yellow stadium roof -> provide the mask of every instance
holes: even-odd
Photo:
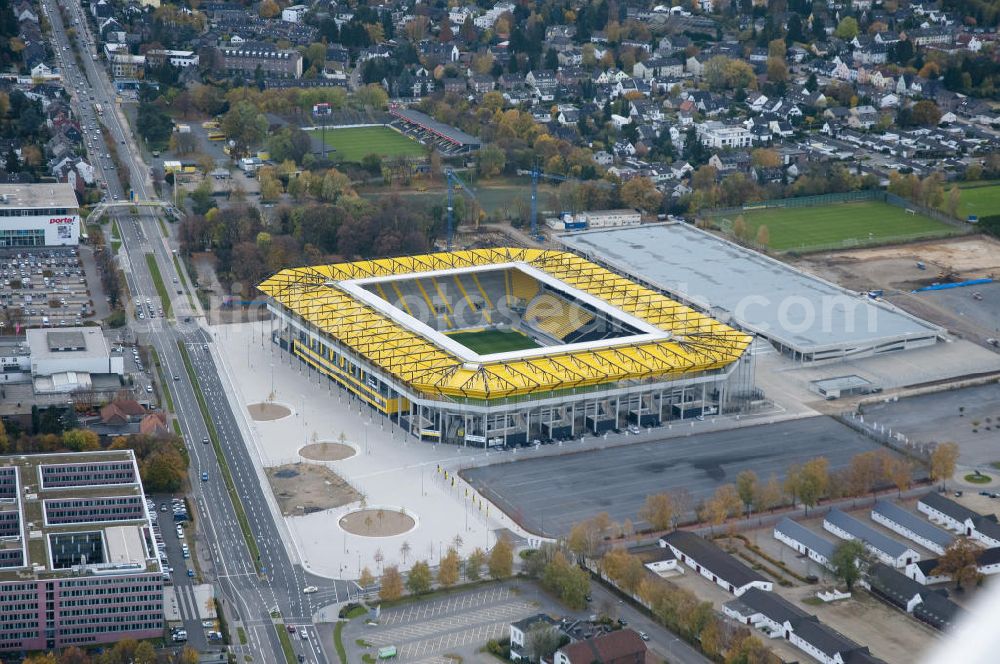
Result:
[[[668,379],[723,367],[737,360],[751,343],[751,337],[580,257],[567,252],[513,248],[492,248],[373,260],[282,270],[259,285],[260,291],[415,391],[458,398],[492,399],[633,380]],[[671,335],[664,339],[640,343],[612,339],[599,348],[573,350],[557,346],[543,356],[472,364],[355,297],[339,286],[339,282],[365,278],[395,276],[450,269],[482,267],[513,262],[528,264]]]

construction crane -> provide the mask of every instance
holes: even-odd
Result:
[[[455,225],[454,216],[454,189],[456,184],[475,202],[477,199],[475,195],[459,177],[455,171],[449,168],[445,172],[448,184],[447,197],[447,250],[451,251],[453,244],[453,233]]]
[[[538,179],[541,178],[562,182],[569,182],[590,183],[603,188],[613,189],[615,185],[602,180],[590,180],[586,181],[574,178],[544,173],[535,165],[531,170],[517,169],[517,175],[527,175],[531,177],[531,197],[530,195],[531,207],[530,213],[531,219],[531,236],[536,240],[541,240],[544,238],[539,234],[538,227],[537,198]]]

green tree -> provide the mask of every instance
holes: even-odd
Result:
[[[490,552],[487,565],[491,579],[497,580],[509,577],[513,571],[513,548],[511,543],[508,538],[500,536],[493,548]]]
[[[525,636],[525,649],[529,661],[539,662],[549,658],[559,647],[562,642],[562,635],[556,627],[544,621],[538,621],[531,626]]]
[[[557,595],[566,606],[575,610],[580,610],[586,607],[586,596],[589,590],[589,577],[583,569],[571,563],[561,551],[557,551],[550,562],[546,565],[542,574],[542,586]]]
[[[853,17],[848,16],[842,19],[837,26],[834,32],[835,36],[845,41],[853,40],[859,33],[859,28],[857,20]]]
[[[237,103],[225,114],[221,123],[221,128],[227,139],[233,141],[232,157],[244,156],[252,147],[259,145],[267,135],[268,124],[265,116],[250,102],[245,100]]]
[[[162,146],[169,140],[173,129],[173,122],[163,109],[158,104],[151,102],[143,102],[138,106],[136,121],[136,131],[146,140],[155,146]]]
[[[941,118],[942,114],[936,103],[930,100],[922,100],[913,105],[911,112],[911,118],[914,123],[919,125],[932,127],[937,125]]]
[[[406,586],[411,594],[419,594],[429,591],[431,587],[433,577],[429,566],[426,561],[417,561],[411,568],[406,581]]]
[[[487,556],[481,549],[477,547],[469,555],[465,563],[465,578],[470,581],[475,581],[481,579],[481,569]]]
[[[76,452],[97,450],[100,446],[97,434],[91,431],[82,429],[72,429],[62,433],[62,443],[64,447],[72,451]]]
[[[863,543],[858,540],[846,540],[836,546],[830,561],[835,576],[845,583],[849,593],[852,589],[854,584],[866,570],[869,561],[868,552]]]
[[[506,165],[506,154],[502,148],[495,144],[491,143],[482,148],[478,153],[478,171],[481,176],[486,177],[492,177],[502,173]]]

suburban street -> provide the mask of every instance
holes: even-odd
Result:
[[[279,614],[281,622],[307,631],[310,639],[294,638],[292,644],[303,662],[327,662],[312,624],[312,615],[320,606],[344,599],[355,584],[308,576],[287,550],[279,519],[269,503],[260,469],[256,467],[247,444],[246,420],[237,418],[212,352],[213,339],[206,326],[203,312],[192,311],[186,289],[191,282],[185,274],[179,274],[169,239],[162,235],[158,208],[140,205],[133,214],[127,204],[109,208],[121,231],[123,245],[118,255],[132,297],[162,308],[145,256],[152,253],[165,284],[174,295],[173,318],[158,317],[131,321],[136,337],[156,349],[167,384],[162,387],[171,391],[180,428],[190,453],[191,500],[198,526],[198,550],[205,582],[213,583],[229,623],[236,653],[252,654],[256,661],[285,662],[285,657],[271,616]],[[81,117],[88,125],[96,120],[104,123],[128,168],[131,185],[137,201],[156,201],[145,163],[115,102],[117,96],[106,74],[89,52],[80,54],[87,72],[84,79],[70,51],[72,47],[55,2],[48,0],[43,3],[52,25],[54,47],[61,55],[67,85],[81,81],[82,94],[73,95]],[[256,562],[248,550],[213,447],[203,443],[210,435],[177,343],[186,345],[239,497],[261,554]],[[125,201],[128,197],[99,142],[92,159],[100,179],[106,180],[109,199]],[[78,38],[92,45],[79,2],[66,4],[69,15],[79,19]],[[192,615],[193,604],[181,602],[181,611],[190,635],[203,632],[197,615]],[[248,643],[241,646],[236,639],[237,627],[244,628]],[[313,595],[302,594],[303,587],[315,585],[321,590]],[[98,103],[104,113],[95,112]]]

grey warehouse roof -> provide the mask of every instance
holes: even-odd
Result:
[[[768,581],[764,577],[739,561],[708,540],[696,534],[685,531],[674,531],[661,539],[673,546],[724,581],[731,584],[738,589],[756,581],[761,582]]]
[[[876,502],[872,513],[878,513],[899,525],[908,529],[919,536],[946,549],[954,541],[954,537],[949,533],[931,524],[922,518],[888,500],[881,499]]]
[[[825,516],[825,521],[841,529],[874,548],[894,558],[902,556],[910,549],[905,545],[879,532],[862,522],[835,508]]]
[[[835,544],[822,537],[810,529],[793,520],[788,517],[784,517],[779,523],[775,525],[775,530],[800,543],[828,560],[832,559],[833,554],[836,548]]]
[[[973,520],[980,515],[976,512],[961,505],[953,501],[936,491],[931,491],[920,498],[919,502],[959,522],[964,522],[967,520]]]
[[[564,244],[592,259],[635,276],[656,288],[666,291],[726,321],[725,312],[740,326],[774,340],[789,348],[805,353],[841,350],[847,354],[901,340],[933,338],[941,332],[939,328],[760,254],[685,224],[668,223],[574,233],[559,238]]]

